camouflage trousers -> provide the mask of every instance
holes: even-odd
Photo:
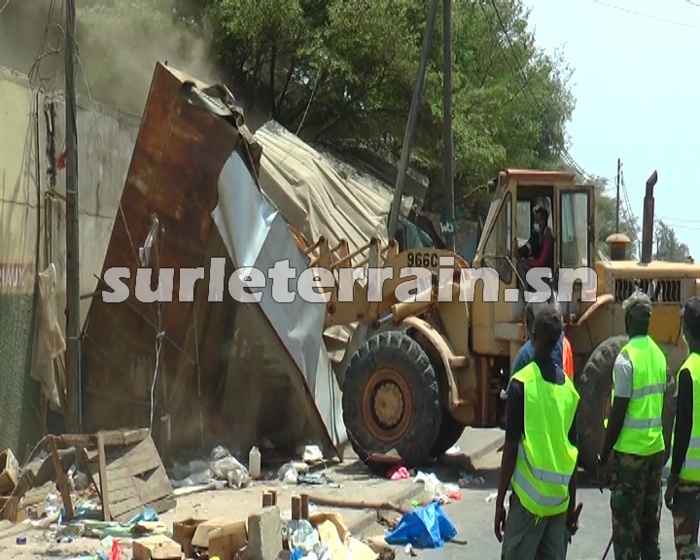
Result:
[[[661,480],[664,452],[649,456],[639,456],[614,452],[610,501],[612,518],[614,558],[618,560],[660,560],[659,533],[662,498],[661,493]]]
[[[698,534],[700,519],[700,484],[693,484],[680,482],[675,492],[673,509],[674,541],[678,560],[698,560],[697,552]]]

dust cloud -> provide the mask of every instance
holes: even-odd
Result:
[[[76,39],[79,56],[75,66],[76,88],[79,94],[89,95],[94,99],[140,116],[143,111],[156,61],[164,62],[196,78],[209,83],[219,81],[215,66],[208,60],[208,42],[186,26],[173,20],[172,0],[76,0]],[[11,0],[0,16],[0,65],[28,75],[33,86],[40,87],[48,91],[59,91],[64,89],[64,34],[65,8],[63,0]]]

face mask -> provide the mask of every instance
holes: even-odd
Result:
[[[539,223],[535,223],[534,226],[534,231],[539,234],[541,227]]]

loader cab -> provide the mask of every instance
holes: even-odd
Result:
[[[484,282],[488,281],[498,286],[485,289],[480,281],[475,288],[472,307],[473,326],[472,341],[475,352],[493,356],[513,356],[526,336],[522,319],[525,303],[517,281],[518,248],[531,237],[533,212],[540,205],[548,210],[548,225],[551,229],[554,242],[554,264],[549,283],[556,292],[559,306],[566,321],[578,313],[582,290],[590,290],[593,278],[588,268],[593,259],[594,237],[593,217],[594,201],[594,186],[576,186],[573,173],[520,170],[510,170],[500,174],[496,181],[494,194],[474,260],[474,267],[489,267],[480,277]],[[579,281],[570,286],[573,277],[579,277]]]

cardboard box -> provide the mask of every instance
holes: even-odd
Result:
[[[194,556],[194,549],[192,542],[196,530],[198,526],[206,521],[205,519],[197,519],[189,518],[184,520],[173,522],[173,540],[179,544],[187,559]]]
[[[245,521],[239,521],[223,527],[216,528],[209,532],[208,539],[209,539],[208,548],[209,558],[217,557],[221,560],[234,560],[237,552],[246,546],[247,542],[247,530]]]
[[[22,507],[20,503],[20,499],[16,497],[0,497],[0,509],[2,509],[2,514],[1,518],[12,522],[13,523],[18,523],[24,521],[28,516],[26,508]]]
[[[181,560],[182,556],[180,545],[164,535],[156,535],[133,541],[132,552],[134,560]]]
[[[10,495],[16,486],[19,474],[19,465],[13,453],[10,449],[5,449],[0,455],[0,496],[6,496]]]
[[[228,519],[224,518],[214,518],[201,523],[197,526],[192,541],[192,546],[199,548],[207,549],[209,545],[209,533],[215,529],[222,528],[239,522],[239,520]]]

